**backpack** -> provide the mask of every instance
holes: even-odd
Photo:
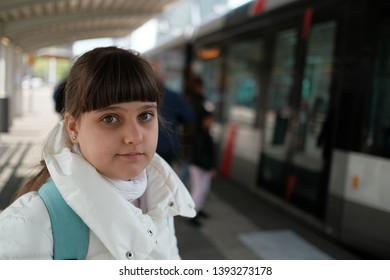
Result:
[[[50,217],[53,237],[53,260],[67,260],[78,259],[76,260],[86,259],[89,243],[89,228],[83,221],[65,201],[51,178],[39,189],[38,192],[44,203],[48,211]]]

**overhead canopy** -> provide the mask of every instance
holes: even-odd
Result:
[[[56,45],[71,43],[75,41],[84,39],[108,37],[118,38],[126,36],[147,21],[163,12],[164,7],[178,0],[0,0],[0,37],[6,37],[10,39],[13,44],[26,52],[34,51],[40,48]],[[148,33],[144,36],[150,36]]]

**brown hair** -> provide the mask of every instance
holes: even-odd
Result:
[[[105,48],[97,48],[85,54],[78,59],[70,71],[65,90],[65,106],[64,111],[71,113],[76,120],[82,113],[100,109],[116,103],[136,101],[147,101],[156,102],[160,105],[162,97],[161,84],[156,73],[148,62],[138,54],[131,51],[127,51],[116,47],[107,47]]]
[[[65,88],[65,100],[63,112],[68,112],[77,120],[83,113],[104,108],[112,104],[135,101],[145,101],[156,102],[159,108],[161,106],[163,94],[160,81],[157,74],[146,60],[137,53],[115,47],[105,47],[101,48],[96,48],[84,54],[76,60],[70,71]],[[38,173],[27,181],[27,182],[17,193],[16,198],[28,192],[38,190],[48,179],[50,175],[44,160],[40,161],[40,169]]]

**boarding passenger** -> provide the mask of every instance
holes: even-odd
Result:
[[[204,111],[200,117],[201,127],[195,137],[191,155],[189,168],[191,185],[190,191],[195,203],[195,207],[197,214],[194,218],[190,219],[190,223],[196,226],[200,226],[201,224],[199,218],[208,218],[209,214],[204,211],[204,206],[211,187],[212,178],[216,176],[216,158],[215,145],[210,131],[214,122],[214,118],[212,113],[208,111]]]
[[[182,143],[183,147],[181,155],[182,165],[182,169],[180,177],[186,186],[189,187],[189,161],[192,155],[193,148],[195,139],[197,135],[201,132],[202,128],[201,116],[206,112],[205,105],[205,100],[203,79],[198,75],[192,74],[187,83],[186,88],[185,96],[192,109],[195,118],[193,123],[189,125],[185,125],[183,131],[181,143]]]

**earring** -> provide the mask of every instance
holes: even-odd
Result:
[[[71,140],[75,140],[73,141],[77,140],[77,136],[73,135],[71,138],[73,139]]]

